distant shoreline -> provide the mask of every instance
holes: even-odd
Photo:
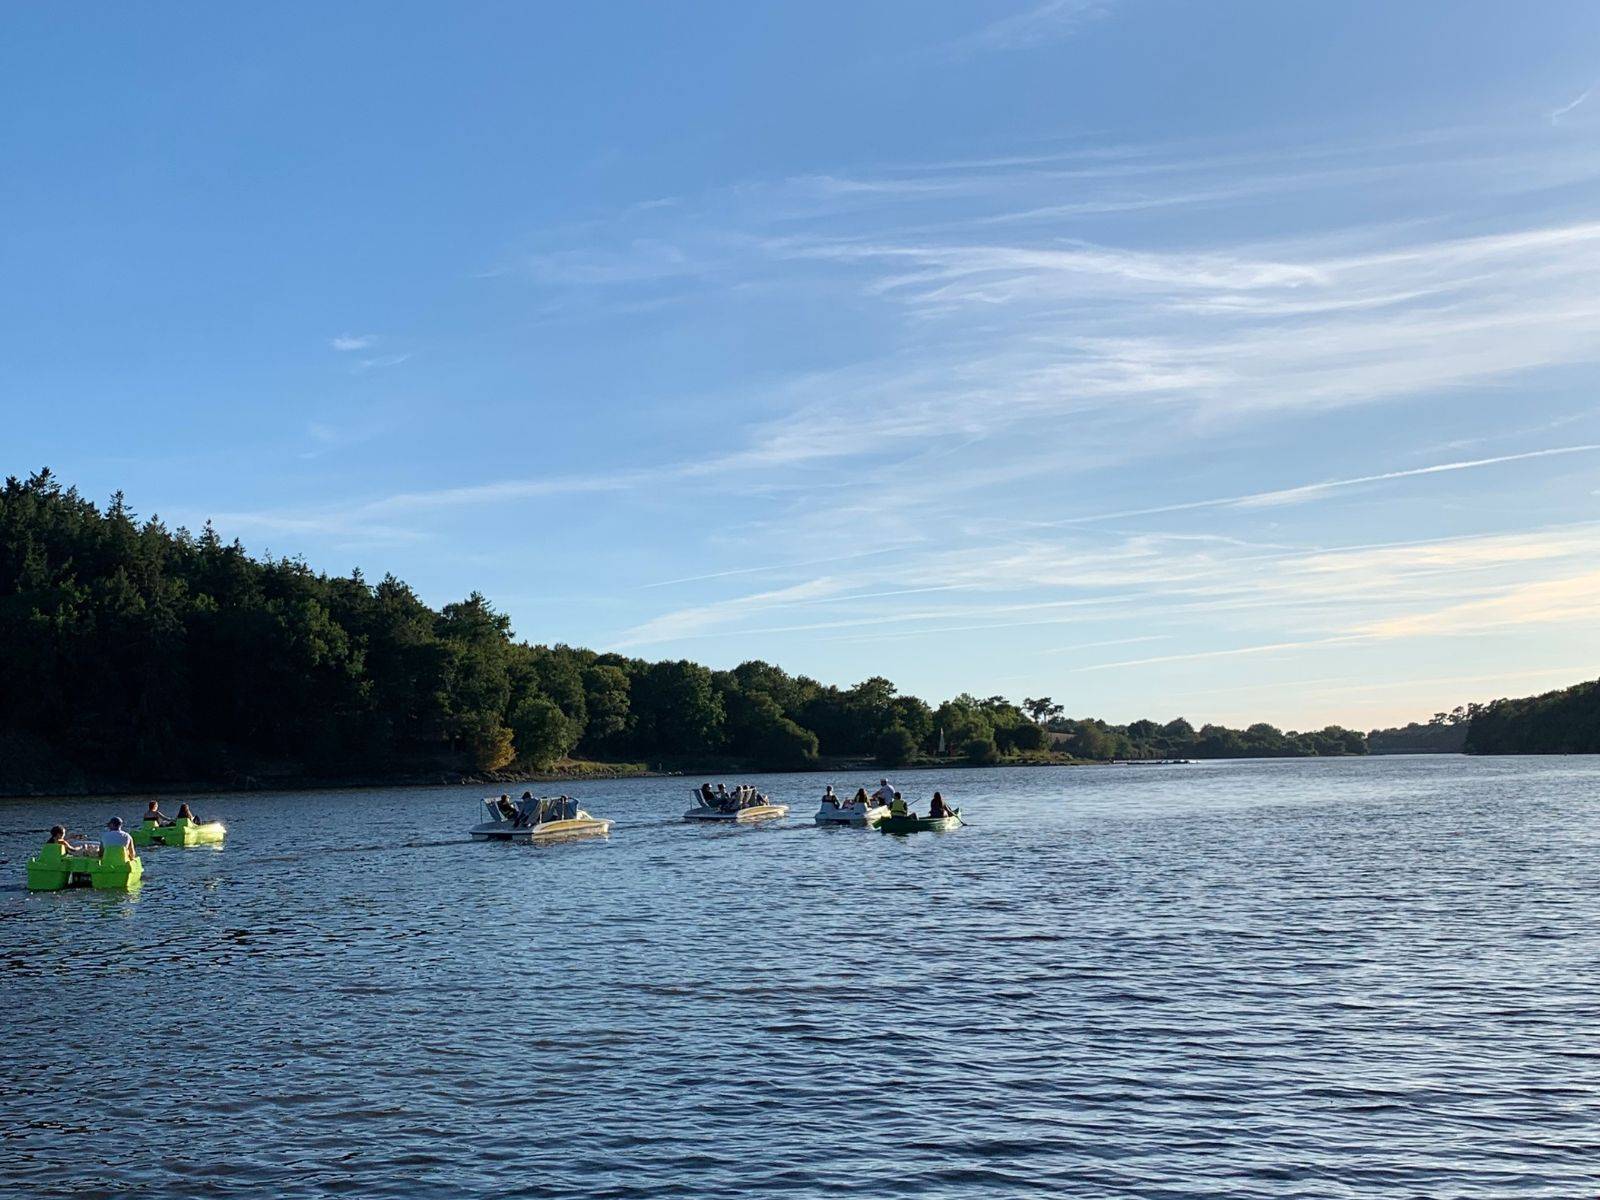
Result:
[[[636,763],[610,763],[575,760],[558,769],[544,772],[509,772],[474,774],[422,772],[330,778],[288,775],[228,781],[172,781],[155,784],[132,784],[125,781],[97,781],[76,787],[0,788],[0,801],[243,793],[286,793],[306,791],[351,791],[378,788],[457,788],[480,785],[486,792],[529,784],[640,779],[694,779],[704,781],[731,781],[749,775],[847,775],[865,781],[903,772],[965,771],[983,768],[1175,766],[1212,762],[1307,761],[1320,756],[1099,761],[1061,757],[1046,760],[1036,756],[980,765],[959,758],[918,760],[891,769],[868,758],[833,759],[797,770],[766,770],[730,762],[649,765]],[[1434,758],[1455,754],[1464,757],[1493,757],[1456,752],[1418,751],[1366,756],[1336,756],[1366,759],[1411,756]]]
[[[1114,764],[1059,756],[1051,760],[1035,756],[979,765],[957,758],[911,762],[889,769],[869,758],[828,760],[796,770],[772,770],[728,761],[650,766],[638,763],[612,763],[577,760],[546,772],[465,773],[422,771],[380,775],[325,777],[293,775],[228,780],[168,781],[136,784],[126,781],[96,780],[76,786],[0,787],[0,799],[38,799],[116,796],[202,795],[215,793],[353,790],[386,787],[462,787],[476,784],[490,790],[532,783],[576,782],[644,778],[732,779],[746,775],[851,773],[877,778],[896,771],[949,770],[965,771],[982,767],[1110,766]]]

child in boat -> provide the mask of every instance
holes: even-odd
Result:
[[[895,791],[890,802],[890,812],[892,816],[903,816],[907,815],[907,806],[900,793]]]
[[[159,826],[168,826],[172,824],[172,820],[162,813],[157,800],[151,800],[143,818],[147,822],[152,822]]]
[[[46,845],[61,845],[63,854],[84,855],[89,853],[88,844],[83,840],[75,841],[68,838],[65,826],[56,825],[52,826]]]
[[[951,815],[951,811],[944,801],[940,792],[936,791],[933,795],[930,803],[929,818],[942,818]]]

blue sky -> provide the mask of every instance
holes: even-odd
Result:
[[[1366,726],[1600,674],[1600,7],[1583,3],[917,3],[865,4],[13,6],[3,15],[0,396],[7,473],[48,465],[96,499],[122,487],[137,509],[337,571],[395,572],[436,604],[482,589],[526,637],[727,666],[757,656],[841,685],[881,672],[917,694],[1051,694],[1073,714]]]

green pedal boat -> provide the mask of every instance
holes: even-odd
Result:
[[[179,817],[172,824],[163,826],[148,819],[130,833],[136,845],[143,847],[155,845],[184,847],[223,842],[226,832],[224,824],[219,821],[198,823],[186,817]]]
[[[47,844],[27,863],[27,883],[30,891],[54,891],[77,887],[91,887],[98,890],[132,890],[141,882],[143,869],[141,860],[131,857],[125,848],[117,848],[99,856],[67,854],[60,844]]]
[[[877,823],[876,828],[882,832],[892,834],[905,834],[924,831],[945,831],[957,828],[963,824],[960,818],[960,810],[956,809],[946,816],[937,818],[911,814],[887,816]]]

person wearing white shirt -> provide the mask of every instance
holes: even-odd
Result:
[[[888,779],[880,779],[880,787],[872,796],[880,804],[887,805],[894,797],[897,791],[890,785]]]
[[[138,858],[134,842],[131,836],[123,830],[121,818],[113,817],[108,822],[106,832],[100,837],[101,852],[102,858],[112,847],[122,847],[126,849],[128,859]]]

